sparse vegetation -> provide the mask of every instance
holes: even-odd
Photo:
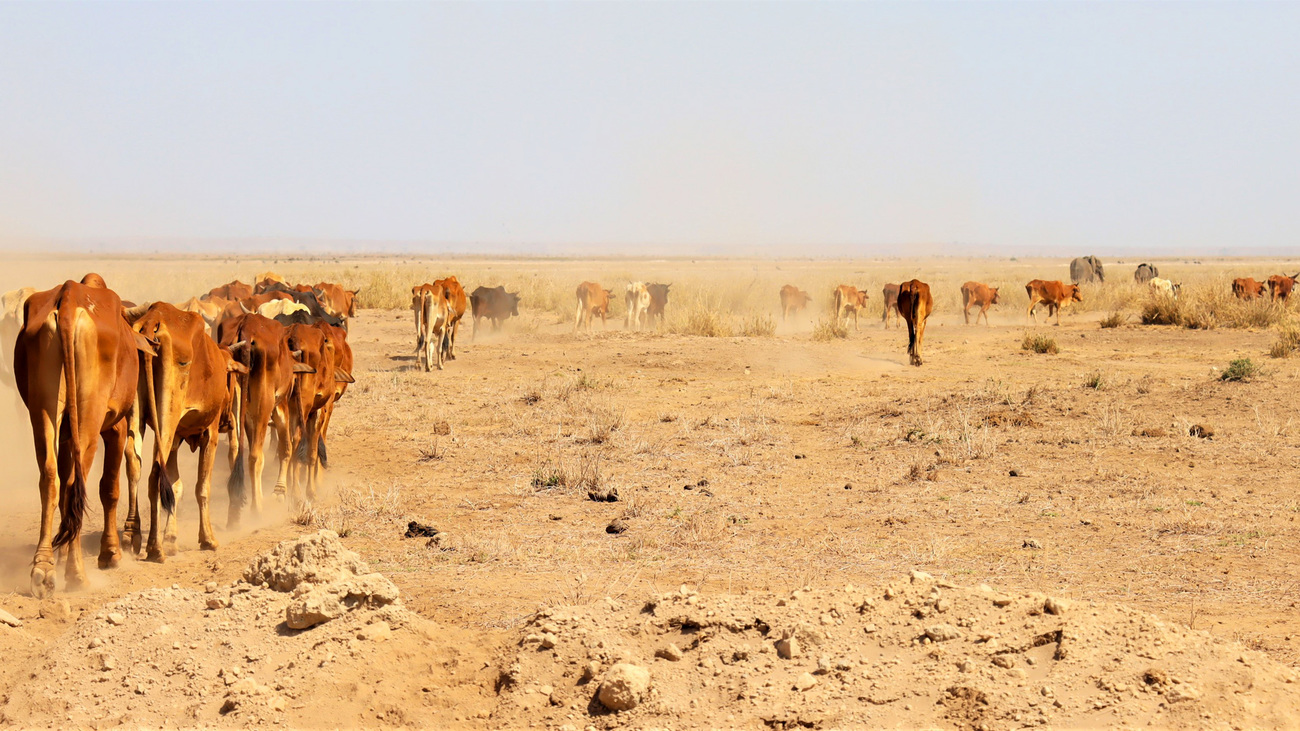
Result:
[[[1103,390],[1109,385],[1105,375],[1100,371],[1094,371],[1086,376],[1084,383],[1084,387],[1096,390]]]
[[[1027,333],[1024,337],[1021,347],[1024,350],[1040,354],[1050,354],[1054,355],[1059,353],[1059,349],[1054,338],[1040,334],[1033,334]]]
[[[1300,327],[1292,321],[1287,321],[1279,327],[1278,336],[1271,348],[1269,353],[1272,358],[1288,358],[1300,348]]]
[[[1127,320],[1127,314],[1118,310],[1114,310],[1100,320],[1100,327],[1103,329],[1110,329],[1117,328],[1125,324]]]
[[[747,337],[770,337],[774,335],[776,330],[776,323],[774,319],[771,315],[764,314],[747,317],[743,320],[740,326],[739,331],[740,335]]]
[[[848,333],[847,328],[843,327],[834,318],[825,318],[817,322],[812,335],[813,340],[820,342],[829,342],[838,339],[844,339],[848,337]]]
[[[1255,363],[1249,358],[1239,358],[1231,361],[1228,366],[1220,373],[1220,380],[1231,382],[1247,382],[1253,379],[1259,375],[1261,370],[1259,365]]]

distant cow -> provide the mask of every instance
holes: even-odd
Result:
[[[11,363],[14,344],[23,325],[23,308],[26,300],[37,291],[30,286],[4,293],[0,300],[0,381],[10,385],[14,385],[13,369]]]
[[[1148,283],[1150,290],[1157,296],[1173,299],[1177,299],[1181,290],[1181,284],[1171,282],[1170,280],[1156,277],[1151,279]]]
[[[671,284],[657,283],[650,283],[646,285],[650,298],[648,313],[648,325],[653,326],[663,324],[669,291]]]
[[[104,443],[103,471],[98,491],[105,514],[98,561],[101,569],[117,565],[121,554],[117,525],[118,479],[128,438],[129,421],[136,402],[139,368],[137,352],[153,353],[150,345],[129,327],[118,295],[107,288],[69,281],[56,288],[31,294],[26,300],[15,345],[13,365],[16,385],[31,417],[42,506],[39,536],[30,574],[32,595],[41,599],[55,590],[55,551],[67,545],[66,578],[69,587],[78,587],[86,580],[80,536],[87,500],[85,481],[93,463],[100,437]],[[53,531],[56,509],[62,514],[57,534]]]
[[[1263,297],[1268,287],[1267,283],[1263,282],[1258,282],[1252,278],[1235,278],[1232,283],[1232,289],[1234,296],[1239,299],[1248,300],[1255,299]]]
[[[909,341],[908,352],[912,366],[922,366],[922,343],[927,319],[932,309],[932,298],[929,285],[914,279],[899,285],[898,308],[902,317],[907,324],[909,333]]]
[[[805,309],[811,300],[811,296],[805,291],[799,289],[793,285],[786,284],[780,288],[780,298],[783,322],[787,320],[789,316],[794,315]]]
[[[1104,269],[1101,261],[1092,255],[1071,260],[1070,267],[1070,275],[1074,284],[1097,282],[1105,282]]]
[[[1035,311],[1038,304],[1048,304],[1048,319],[1055,313],[1058,327],[1060,323],[1060,310],[1069,303],[1082,301],[1079,288],[1077,284],[1066,285],[1058,280],[1047,281],[1035,279],[1026,284],[1026,290],[1029,300],[1029,306],[1026,317],[1031,318],[1036,324],[1036,315]]]
[[[894,315],[896,324],[901,325],[901,314],[898,308],[898,297],[900,285],[895,283],[888,283],[883,286],[882,295],[883,304],[882,315],[882,319],[885,329],[889,329],[889,317],[891,313]]]
[[[275,299],[267,302],[257,307],[255,311],[262,316],[274,319],[284,316],[290,316],[300,312],[306,314],[311,314],[308,307],[291,299]]]
[[[216,297],[227,300],[235,301],[254,296],[256,294],[252,286],[241,282],[237,280],[231,282],[212,289],[206,294],[200,297],[200,299],[206,300]]]
[[[360,290],[347,290],[342,285],[326,282],[320,282],[315,285],[313,290],[324,309],[331,314],[344,319],[357,316],[357,296]]]
[[[329,325],[321,322],[314,325],[294,325],[287,329],[286,339],[291,350],[301,352],[303,364],[313,369],[311,373],[304,373],[298,381],[289,405],[291,448],[288,452],[294,456],[288,488],[288,499],[291,506],[314,503],[319,485],[320,451],[324,424],[328,423],[336,395],[336,383],[352,383],[354,378],[340,366],[336,354],[337,347]]]
[[[969,311],[972,306],[979,307],[976,317],[976,325],[982,314],[988,327],[989,323],[987,313],[990,306],[998,303],[998,288],[992,288],[982,283],[969,281],[962,285],[961,290],[965,323],[969,324]]]
[[[583,282],[576,290],[578,305],[575,321],[575,330],[581,329],[585,325],[587,330],[590,330],[593,317],[599,315],[603,326],[607,325],[608,309],[612,291],[604,289],[597,283],[591,282]]]
[[[1158,268],[1152,264],[1143,263],[1138,265],[1134,273],[1134,281],[1138,284],[1143,284],[1159,276]]]
[[[437,283],[421,285],[413,288],[413,302],[417,331],[417,357],[426,373],[436,366],[437,370],[442,370],[446,351],[444,344],[449,336],[451,315],[451,306],[441,280]]]
[[[838,285],[833,292],[833,305],[836,315],[837,322],[846,327],[849,314],[853,314],[855,330],[859,329],[858,324],[858,311],[865,308],[868,297],[866,293],[850,285]]]
[[[486,317],[492,324],[492,330],[495,332],[500,330],[502,322],[512,316],[518,317],[518,305],[520,298],[518,292],[507,292],[504,286],[498,286],[494,288],[479,286],[470,295],[469,299],[473,322],[472,339],[476,338],[477,331],[480,321]]]
[[[625,328],[636,329],[641,329],[647,317],[650,304],[650,295],[644,282],[638,281],[626,284],[625,303],[626,308],[625,315]]]
[[[176,504],[182,490],[177,454],[183,442],[200,451],[195,493],[199,514],[199,545],[202,550],[216,550],[218,544],[211,522],[209,507],[212,474],[222,417],[227,415],[237,388],[231,372],[247,373],[248,368],[232,359],[208,334],[206,324],[198,313],[185,312],[166,302],[154,303],[132,327],[154,347],[156,354],[141,354],[140,408],[145,421],[153,430],[155,450],[149,481],[151,520],[146,559],[160,562],[177,552]],[[140,525],[135,483],[129,485],[128,525]],[[167,516],[160,520],[166,524],[160,538],[159,503]],[[138,547],[138,533],[132,543]]]
[[[287,283],[284,277],[272,271],[268,271],[260,274],[256,277],[254,287],[254,293],[259,294],[266,291],[267,286],[274,283],[285,284]]]
[[[1272,300],[1279,300],[1285,303],[1288,300],[1297,279],[1300,278],[1300,273],[1292,276],[1280,275],[1273,275],[1268,278],[1268,286]]]
[[[455,345],[459,328],[459,323],[468,309],[468,299],[464,290],[455,276],[449,276],[442,279],[435,280],[433,284],[442,286],[445,292],[448,310],[448,317],[446,335],[443,341],[444,359],[456,360]]]

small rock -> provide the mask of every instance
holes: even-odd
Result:
[[[115,657],[107,653],[105,653],[100,655],[100,669],[103,671],[109,671],[114,669],[117,663]]]
[[[13,627],[22,627],[22,622],[7,611],[3,609],[0,609],[0,624],[4,624]]]
[[[88,644],[89,649],[95,649],[101,647],[103,644],[103,640],[100,638],[93,638]]]
[[[818,680],[809,673],[805,672],[800,675],[795,681],[794,686],[795,689],[801,691],[806,691],[817,685]]]
[[[553,649],[556,645],[558,641],[558,637],[551,633],[543,633],[540,638],[540,647],[544,649]]]
[[[207,608],[213,610],[223,608],[229,605],[229,599],[225,597],[213,596],[207,598],[206,603]]]
[[[961,633],[955,626],[948,624],[939,624],[926,628],[925,634],[932,642],[941,642],[959,638],[961,637]]]
[[[358,633],[357,638],[361,640],[381,642],[390,638],[392,633],[390,625],[385,621],[380,621],[367,625]]]
[[[628,663],[617,663],[607,672],[597,692],[597,700],[608,709],[616,712],[631,710],[643,701],[649,692],[651,680],[650,672],[646,668]]]
[[[581,683],[587,683],[596,678],[600,671],[600,665],[595,661],[591,661],[584,666],[580,680]]]
[[[1024,476],[1023,470],[1017,469],[1012,469],[1008,472],[1010,477],[1020,477]]]
[[[609,534],[617,535],[626,532],[628,529],[628,524],[623,519],[615,519],[606,527],[605,532]]]
[[[217,591],[218,587],[218,583],[215,581],[209,581],[205,583],[204,588],[206,593],[213,593]]]
[[[833,668],[833,663],[828,655],[821,655],[817,661],[817,674],[828,674]]]
[[[797,638],[792,635],[781,639],[776,642],[775,646],[779,657],[783,659],[791,659],[798,656],[800,648]]]
[[[664,659],[674,662],[680,661],[684,656],[682,651],[674,644],[669,644],[666,648],[662,648],[655,652],[655,656]]]
[[[65,622],[70,620],[72,616],[71,608],[69,603],[66,599],[58,598],[51,598],[41,602],[38,610],[41,617],[47,619],[60,622]]]
[[[1009,669],[1014,666],[1014,659],[1008,655],[1001,654],[999,655],[995,655],[992,659],[993,664],[1002,668]]]
[[[1044,606],[1044,611],[1049,614],[1056,615],[1063,615],[1065,612],[1067,607],[1065,602],[1049,596],[1045,601]]]
[[[1023,541],[1022,547],[1030,549],[1042,549],[1041,543],[1037,540],[1032,538],[1028,538]]]
[[[926,583],[933,582],[934,578],[930,573],[914,570],[910,574],[910,579],[912,583]]]
[[[106,618],[109,624],[116,626],[124,625],[125,619],[125,615],[115,612],[113,613],[109,613]]]

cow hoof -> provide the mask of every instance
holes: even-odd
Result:
[[[165,563],[166,559],[162,551],[156,548],[150,548],[145,560],[149,562],[158,563]]]
[[[214,539],[208,541],[200,541],[200,550],[209,551],[216,551],[219,546],[219,542]]]
[[[176,556],[180,552],[174,539],[172,540],[166,540],[165,539],[163,549],[167,556]]]
[[[44,563],[33,566],[31,573],[31,584],[32,596],[39,600],[46,598],[54,593],[55,587],[54,567],[52,563]]]
[[[120,562],[121,551],[112,551],[105,553],[101,553],[98,558],[98,567],[102,570],[117,568]]]

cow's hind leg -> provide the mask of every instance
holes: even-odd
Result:
[[[30,574],[31,595],[41,600],[55,591],[55,556],[52,544],[55,522],[55,513],[59,503],[60,487],[57,442],[56,436],[60,427],[58,414],[51,411],[33,409],[31,415],[37,463],[40,469],[39,488],[41,503],[41,518],[39,536]]]
[[[216,454],[218,435],[217,425],[213,424],[201,438],[198,470],[195,493],[199,516],[199,545],[201,550],[213,551],[217,549],[218,543],[211,523],[210,508],[211,480]]]
[[[169,557],[178,554],[177,544],[178,536],[178,520],[177,515],[183,493],[183,487],[180,475],[178,461],[179,446],[173,448],[166,465],[167,472],[172,482],[175,502],[173,510],[166,516],[165,529],[163,540],[163,549]]]
[[[128,430],[126,446],[123,451],[126,464],[127,480],[128,510],[124,525],[122,540],[130,545],[133,557],[140,553],[142,538],[142,527],[137,494],[139,480],[141,475],[143,448],[139,408],[133,408],[127,418]]]
[[[104,527],[101,536],[101,544],[97,567],[101,569],[115,568],[120,563],[121,551],[117,530],[117,507],[120,493],[119,476],[127,440],[128,422],[124,419],[102,435],[105,449],[104,453],[103,470],[99,487],[100,498],[104,513]]]

